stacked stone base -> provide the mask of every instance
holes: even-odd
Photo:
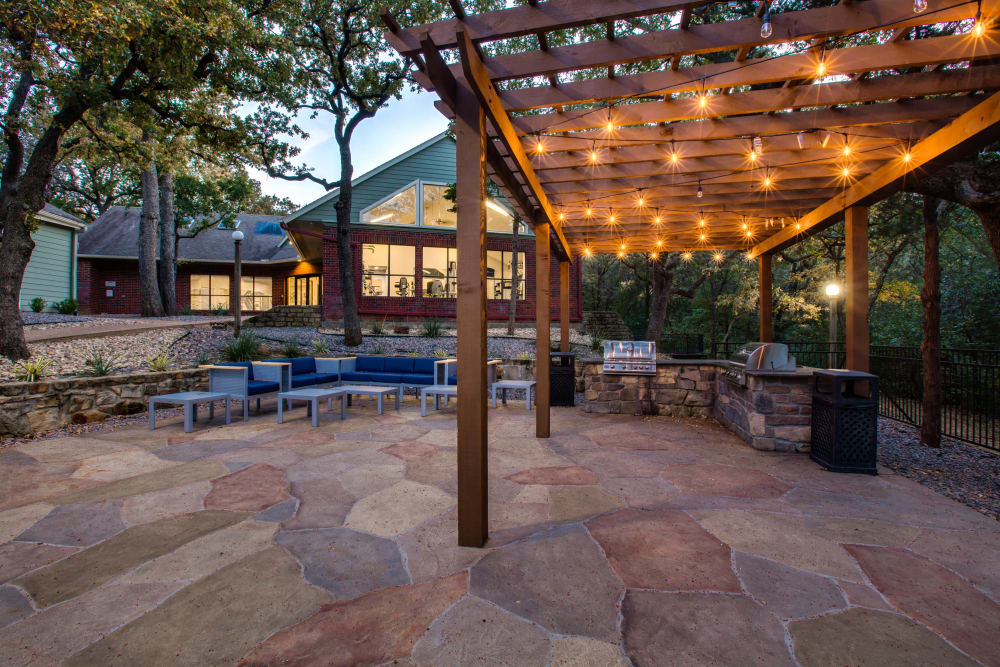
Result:
[[[714,381],[719,367],[714,364],[688,363],[684,364],[664,363],[658,364],[655,376],[603,374],[601,362],[584,362],[583,367],[584,395],[587,402],[585,410],[589,412],[621,414],[645,414],[687,417],[709,417],[713,415],[714,393]]]
[[[811,403],[810,374],[800,373],[793,375],[758,375],[748,374],[746,386],[736,385],[720,379],[717,384],[716,418],[756,449],[767,450],[806,452],[810,451],[811,433]]]
[[[320,306],[306,306],[278,305],[267,311],[252,317],[246,321],[246,325],[262,327],[299,327],[318,328],[321,324]]]

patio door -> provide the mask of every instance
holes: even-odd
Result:
[[[288,276],[286,284],[286,304],[291,305],[314,306],[320,305],[321,293],[321,277],[318,275],[306,275],[302,276]]]

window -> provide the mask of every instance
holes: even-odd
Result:
[[[248,311],[262,311],[269,310],[272,306],[272,278],[269,276],[241,276],[241,309]]]
[[[455,227],[457,220],[456,212],[448,210],[454,208],[454,203],[444,198],[446,186],[429,184],[423,184],[423,222],[424,226],[445,227]]]
[[[486,207],[486,215],[487,231],[492,232],[496,231],[503,232],[512,232],[513,228],[513,214],[503,206],[487,198]],[[523,231],[523,224],[518,232]]]
[[[373,296],[411,297],[415,295],[415,247],[411,246],[372,244],[364,244],[362,255],[362,296]]]
[[[321,277],[318,275],[299,275],[286,277],[286,305],[312,306],[320,305],[321,285]]]
[[[416,225],[416,185],[414,184],[383,202],[372,207],[362,212],[360,218],[362,223],[398,224],[411,225]]]
[[[487,299],[510,299],[513,281],[513,271],[511,263],[514,253],[506,251],[487,251],[486,279]],[[517,253],[518,283],[517,299],[524,299],[525,274],[525,253]]]
[[[229,299],[230,293],[230,277],[226,275],[214,275],[192,274],[190,278],[190,309],[197,310],[229,309],[230,305]]]
[[[423,247],[423,296],[430,297],[453,298],[457,296],[457,250],[452,248]]]

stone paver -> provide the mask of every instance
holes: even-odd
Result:
[[[625,509],[590,520],[585,525],[603,549],[609,561],[627,587],[664,590],[710,590],[739,592],[740,588],[731,566],[731,550],[684,513],[677,511],[664,511],[654,512]]]
[[[712,421],[592,414],[569,408],[552,408],[552,439],[535,439],[534,413],[518,409],[490,411],[488,541],[484,549],[457,546],[456,423],[453,408],[421,419],[417,402],[408,396],[400,411],[380,416],[363,400],[343,420],[327,414],[316,430],[302,420],[276,426],[272,399],[248,423],[212,424],[186,435],[176,426],[151,432],[141,424],[28,442],[0,449],[0,627],[0,664],[244,664],[653,664],[941,664],[996,663],[1000,524],[891,472],[874,477],[830,474],[804,456],[754,451]]]
[[[637,665],[741,665],[746,664],[793,665],[785,645],[783,629],[777,619],[763,606],[745,597],[712,594],[630,591],[626,594],[623,606],[623,631],[627,656]]]
[[[892,665],[903,667],[914,665],[942,665],[969,666],[978,664],[960,653],[931,631],[908,618],[897,614],[863,609],[852,609],[844,612],[810,620],[794,621],[788,625],[794,645],[796,658],[803,667],[840,667],[844,665]]]
[[[276,539],[277,544],[287,549],[302,563],[305,579],[310,583],[331,593],[339,600],[353,598],[376,589],[410,583],[399,550],[393,541],[344,528],[330,528],[310,531],[280,532]]]
[[[621,593],[621,584],[596,545],[582,528],[577,527],[548,534],[510,545],[487,555],[472,568],[470,592],[522,617],[530,619],[558,634],[579,635],[613,641],[617,636],[617,601]]]

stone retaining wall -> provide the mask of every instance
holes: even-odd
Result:
[[[793,375],[759,374],[747,373],[747,386],[734,385],[722,379],[718,380],[715,416],[720,422],[732,430],[755,449],[806,452],[810,451],[811,433],[811,390],[809,382],[812,374],[800,373]]]
[[[318,328],[321,324],[320,306],[313,306],[280,305],[250,318],[244,323],[248,326],[271,327],[301,327]]]
[[[107,377],[60,379],[30,383],[7,383],[0,386],[0,435],[27,436],[71,425],[102,420],[110,416],[132,414],[146,410],[149,396],[162,394],[205,389],[207,384],[207,370],[187,369],[178,371],[152,372]]]

